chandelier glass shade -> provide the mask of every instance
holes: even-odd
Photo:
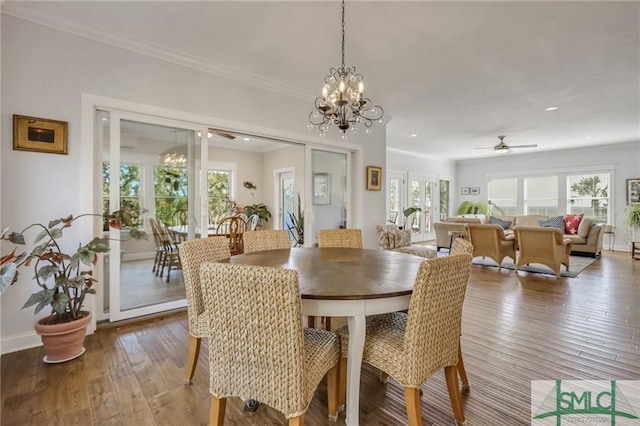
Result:
[[[309,114],[309,122],[308,127],[312,130],[316,125],[323,137],[331,125],[336,125],[344,135],[349,128],[354,132],[358,132],[358,125],[364,125],[366,133],[371,133],[371,128],[374,122],[384,123],[384,109],[377,105],[373,105],[372,101],[364,96],[364,83],[362,74],[356,73],[356,67],[345,67],[345,4],[343,0],[342,5],[342,63],[340,67],[330,69],[329,74],[325,76],[322,91],[322,96],[316,98],[314,110]]]
[[[159,159],[161,164],[165,166],[174,167],[186,167],[187,163],[188,148],[186,144],[182,145],[177,145],[165,150],[159,154]]]

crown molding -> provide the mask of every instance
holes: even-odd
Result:
[[[28,3],[13,1],[2,3],[2,14],[10,16],[65,32],[151,57],[211,74],[220,77],[306,101],[316,99],[311,91],[302,90],[293,86],[221,64],[204,61],[199,57],[147,41],[113,33],[107,29],[99,26],[87,26],[58,17],[45,14]]]

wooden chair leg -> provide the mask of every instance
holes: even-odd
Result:
[[[347,357],[341,357],[339,363],[339,376],[338,399],[338,406],[343,407],[346,403],[346,398],[347,376]]]
[[[185,375],[184,382],[187,384],[191,384],[194,376],[198,358],[199,356],[201,342],[201,338],[189,335],[189,346],[188,350],[187,363],[185,369]]]
[[[463,361],[460,343],[459,346],[458,361],[456,367],[460,376],[460,378],[462,382],[462,391],[469,391],[470,389],[470,385],[467,377],[466,372]]]
[[[421,404],[420,393],[418,388],[413,388],[405,387],[404,390],[406,407],[407,411],[408,421],[409,426],[423,426],[421,411]]]
[[[447,385],[449,395],[453,411],[454,416],[456,420],[456,425],[464,425],[466,421],[464,415],[462,404],[461,402],[458,384],[458,374],[456,366],[446,366],[445,369],[445,374]]]
[[[338,417],[338,406],[339,384],[339,379],[340,363],[338,362],[335,366],[328,371],[327,376],[327,388],[328,410],[328,417],[330,422],[336,422]]]
[[[331,331],[331,317],[323,317],[325,322],[325,330]]]
[[[219,399],[212,395],[211,398],[211,406],[210,411],[209,426],[223,426],[224,422],[225,413],[226,407],[226,398]]]
[[[303,426],[304,422],[304,415],[300,415],[300,416],[294,418],[290,418],[288,424],[290,426]]]
[[[315,328],[315,317],[313,316],[308,316],[307,319],[307,324],[309,328]]]
[[[382,383],[388,383],[389,375],[385,372],[381,370],[380,369],[379,376],[379,381]]]

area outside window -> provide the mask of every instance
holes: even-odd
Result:
[[[186,168],[170,167],[154,167],[154,184],[155,206],[155,217],[168,225],[187,225],[188,198],[188,176]]]
[[[121,164],[120,169],[120,209],[131,209],[133,217],[141,218],[141,193],[140,189],[141,177],[141,166],[133,164]],[[110,205],[109,199],[110,191],[110,165],[105,162],[102,169],[103,177],[103,188],[102,193],[104,222],[103,227],[104,231],[109,231],[108,216],[113,210]],[[143,224],[141,222],[135,224],[139,226]]]
[[[518,214],[518,207],[517,203],[518,191],[518,178],[505,178],[503,179],[494,179],[489,181],[488,186],[488,200],[495,207],[493,208],[494,214],[503,215],[509,215],[513,216]]]
[[[541,176],[539,177],[526,177],[524,180],[524,214],[529,215],[556,216],[560,214],[558,195],[558,176]]]
[[[569,196],[567,206],[568,213],[575,214],[584,214],[584,217],[592,218],[598,223],[608,223],[609,209],[609,173],[600,173],[596,174],[588,174],[572,175],[568,176],[567,182],[568,188],[567,193]]]

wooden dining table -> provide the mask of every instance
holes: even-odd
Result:
[[[346,425],[357,426],[359,422],[359,401],[361,366],[366,332],[366,316],[398,311],[408,308],[414,282],[419,266],[425,259],[417,256],[384,250],[334,248],[294,248],[250,253],[230,257],[230,263],[284,268],[298,270],[303,315],[315,316],[346,317],[349,333],[347,380]]]

